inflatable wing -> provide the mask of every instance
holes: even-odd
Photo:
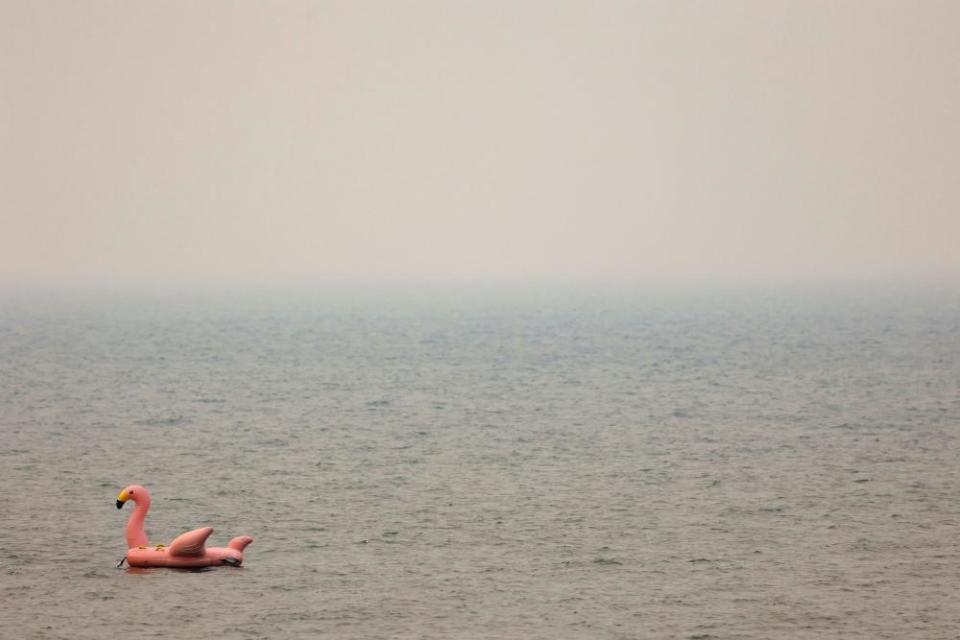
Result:
[[[204,545],[207,539],[213,532],[213,527],[205,527],[184,533],[177,537],[169,546],[168,552],[171,556],[186,557],[203,556],[206,550]]]

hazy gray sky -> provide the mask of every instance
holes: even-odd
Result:
[[[960,276],[960,2],[811,1],[623,2],[369,2],[0,0],[0,284],[290,282],[369,280],[759,279]]]

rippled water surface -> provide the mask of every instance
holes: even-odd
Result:
[[[620,289],[361,291],[43,296],[5,293],[0,308],[0,637],[28,639],[177,638],[957,638],[960,627],[960,298],[955,290],[660,291]],[[148,486],[155,497],[146,525],[152,544],[209,523],[217,547],[240,533],[254,537],[243,567],[190,572],[114,568],[124,552],[125,512],[114,509],[116,492],[131,482]]]

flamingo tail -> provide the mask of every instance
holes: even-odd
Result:
[[[242,552],[253,540],[250,536],[240,536],[234,538],[229,542],[227,546],[232,549]]]

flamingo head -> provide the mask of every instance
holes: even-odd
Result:
[[[121,491],[118,496],[116,502],[117,509],[121,509],[126,502],[130,500],[139,505],[145,503],[149,503],[150,497],[149,492],[143,487],[139,485],[130,485]]]

